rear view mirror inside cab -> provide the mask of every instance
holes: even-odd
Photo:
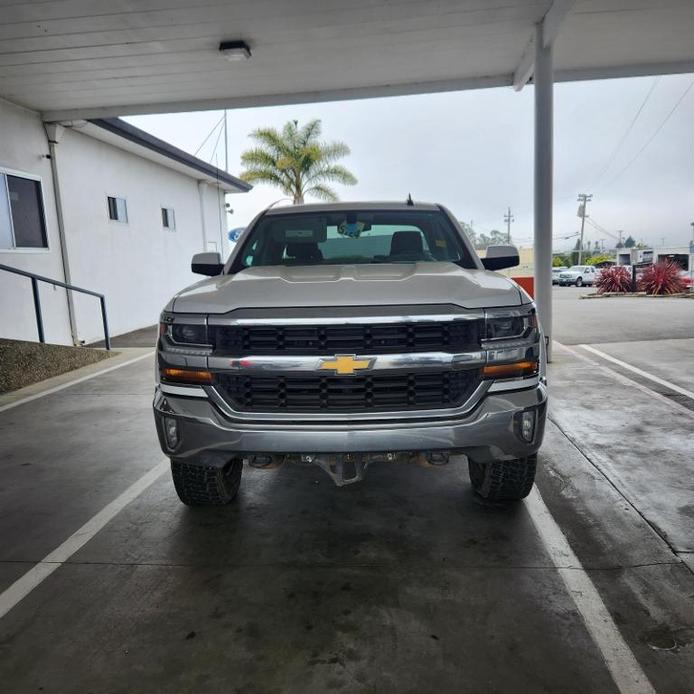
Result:
[[[274,223],[272,227],[271,234],[272,240],[277,243],[323,243],[327,238],[327,219],[323,217],[312,218],[297,220],[297,224],[288,223],[284,221]]]

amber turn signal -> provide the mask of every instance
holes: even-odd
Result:
[[[212,384],[212,375],[209,371],[166,367],[160,370],[161,379],[168,382],[174,382],[201,385],[208,384]]]
[[[537,374],[538,368],[538,361],[528,360],[506,364],[487,364],[482,369],[482,376],[488,378],[515,378]]]

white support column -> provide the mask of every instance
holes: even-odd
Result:
[[[534,282],[535,298],[539,315],[545,334],[549,339],[547,356],[551,360],[552,316],[552,279],[551,275],[552,257],[553,168],[553,83],[552,44],[546,45],[543,36],[543,23],[536,26],[534,83],[535,125],[534,156]]]

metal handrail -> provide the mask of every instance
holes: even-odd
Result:
[[[97,292],[79,287],[23,270],[0,264],[0,270],[5,271],[29,278],[31,279],[39,342],[45,343],[45,339],[40,299],[38,288],[38,282],[40,281],[69,290],[91,295],[99,298],[101,310],[104,332],[104,340],[106,351],[111,349],[106,310],[105,296]]]

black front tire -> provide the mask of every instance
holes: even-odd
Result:
[[[530,492],[534,484],[537,462],[537,454],[524,458],[507,461],[495,461],[484,464],[469,459],[469,473],[473,490],[484,499],[490,501],[515,501],[525,498]]]
[[[185,504],[191,506],[219,506],[231,503],[237,495],[240,484],[243,467],[243,462],[239,459],[232,459],[224,467],[216,467],[190,464],[173,458],[170,465],[175,488],[180,500]]]
[[[583,285],[583,279],[580,277],[576,279],[575,286],[578,287],[582,287]]]

